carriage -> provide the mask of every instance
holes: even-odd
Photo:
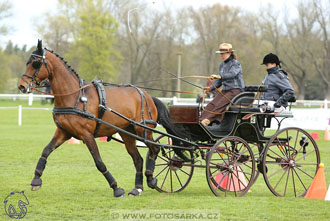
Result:
[[[72,137],[82,140],[88,148],[99,171],[103,175],[114,192],[114,197],[122,197],[125,192],[122,188],[118,187],[117,182],[105,165],[100,155],[95,138],[107,136],[109,140],[113,139],[118,141],[113,135],[118,132],[122,136],[127,152],[131,155],[136,169],[135,182],[135,188],[128,193],[135,196],[139,195],[143,189],[143,160],[136,146],[136,140],[144,142],[149,148],[146,159],[146,167],[145,174],[148,186],[162,192],[180,192],[189,184],[195,168],[205,168],[207,181],[210,188],[216,196],[244,196],[261,173],[269,189],[277,196],[303,196],[307,191],[317,171],[321,159],[317,145],[311,136],[305,131],[299,128],[281,128],[281,122],[292,115],[290,111],[286,112],[276,113],[269,111],[266,103],[254,103],[258,95],[267,88],[259,86],[251,86],[232,99],[224,118],[220,126],[212,130],[199,123],[199,116],[202,109],[199,105],[187,106],[174,105],[169,107],[170,115],[165,105],[160,101],[134,85],[115,85],[96,80],[90,83],[83,80],[61,56],[46,48],[42,48],[42,42],[38,41],[37,49],[33,52],[27,62],[26,71],[22,76],[18,85],[19,89],[25,93],[32,89],[44,93],[34,87],[41,82],[48,79],[52,88],[54,99],[53,118],[57,128],[51,141],[44,148],[36,166],[34,177],[31,182],[32,190],[38,190],[42,184],[41,177],[44,171],[49,155],[57,148]],[[277,119],[278,128],[275,134],[269,134],[267,129],[270,128],[272,119]],[[161,123],[168,132],[155,129],[157,123]],[[154,133],[160,134],[157,138],[152,137]],[[116,88],[105,88],[105,86],[116,86]],[[180,137],[181,132],[186,135]]]
[[[292,117],[291,104],[295,101],[291,99],[289,110],[279,113],[274,113],[267,111],[267,103],[254,102],[260,92],[266,91],[267,87],[259,86],[247,86],[244,92],[234,97],[226,113],[223,121],[217,129],[209,129],[200,123],[199,118],[202,109],[200,105],[173,105],[169,106],[170,115],[175,124],[190,135],[190,140],[196,143],[199,147],[182,147],[188,160],[184,160],[176,154],[173,148],[166,146],[161,146],[161,150],[156,160],[155,177],[159,180],[156,189],[161,192],[169,193],[182,191],[189,183],[193,175],[195,168],[206,168],[206,178],[211,191],[217,196],[242,196],[247,193],[252,185],[257,179],[261,173],[270,191],[277,196],[304,196],[316,173],[320,160],[320,154],[316,143],[309,133],[302,129],[293,127],[281,129],[281,124],[284,119]],[[172,138],[162,135],[155,140],[161,144],[172,144]],[[267,131],[271,126],[272,118],[277,124],[277,129],[275,133],[271,134]]]

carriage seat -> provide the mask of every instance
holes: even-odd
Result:
[[[260,112],[260,109],[255,105],[251,105],[253,102],[255,98],[255,93],[253,92],[242,92],[234,97],[232,100],[232,103],[234,104],[230,104],[228,108],[228,111],[239,112],[249,112],[247,113],[254,112]]]

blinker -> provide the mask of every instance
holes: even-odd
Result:
[[[38,60],[34,60],[32,63],[32,67],[35,69],[39,69],[41,65],[41,62]]]

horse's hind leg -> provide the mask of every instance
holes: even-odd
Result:
[[[135,196],[140,195],[143,189],[143,159],[140,154],[137,148],[136,147],[136,140],[135,138],[124,133],[120,133],[121,136],[125,144],[127,151],[130,155],[131,156],[134,163],[136,169],[135,184],[135,188],[127,194]],[[131,131],[129,132],[135,133],[135,131]]]
[[[42,183],[41,177],[46,165],[47,159],[48,157],[52,152],[53,151],[71,137],[69,137],[69,136],[60,129],[57,129],[52,139],[49,144],[45,147],[39,160],[36,167],[35,171],[35,175],[31,183],[31,190],[37,190],[41,187]]]
[[[147,179],[147,186],[153,189],[155,188],[157,184],[157,180],[153,175],[155,167],[155,161],[160,150],[156,145],[146,142],[146,144],[148,147],[150,152],[149,156],[146,160],[146,166],[145,175]],[[153,133],[149,130],[147,130],[147,140],[150,141],[154,141],[152,134]],[[144,129],[140,128],[139,127],[140,130],[136,129],[138,130],[137,132],[139,136],[144,137]]]
[[[118,188],[117,185],[117,183],[114,178],[111,174],[107,169],[101,158],[97,145],[93,136],[91,134],[89,135],[84,137],[83,139],[89,150],[94,160],[95,164],[97,168],[104,176],[108,182],[110,186],[114,191],[114,196],[117,197],[121,197],[123,196],[125,192],[122,188]]]

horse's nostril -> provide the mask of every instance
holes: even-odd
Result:
[[[18,88],[22,93],[26,93],[26,88],[22,85],[21,84]]]

